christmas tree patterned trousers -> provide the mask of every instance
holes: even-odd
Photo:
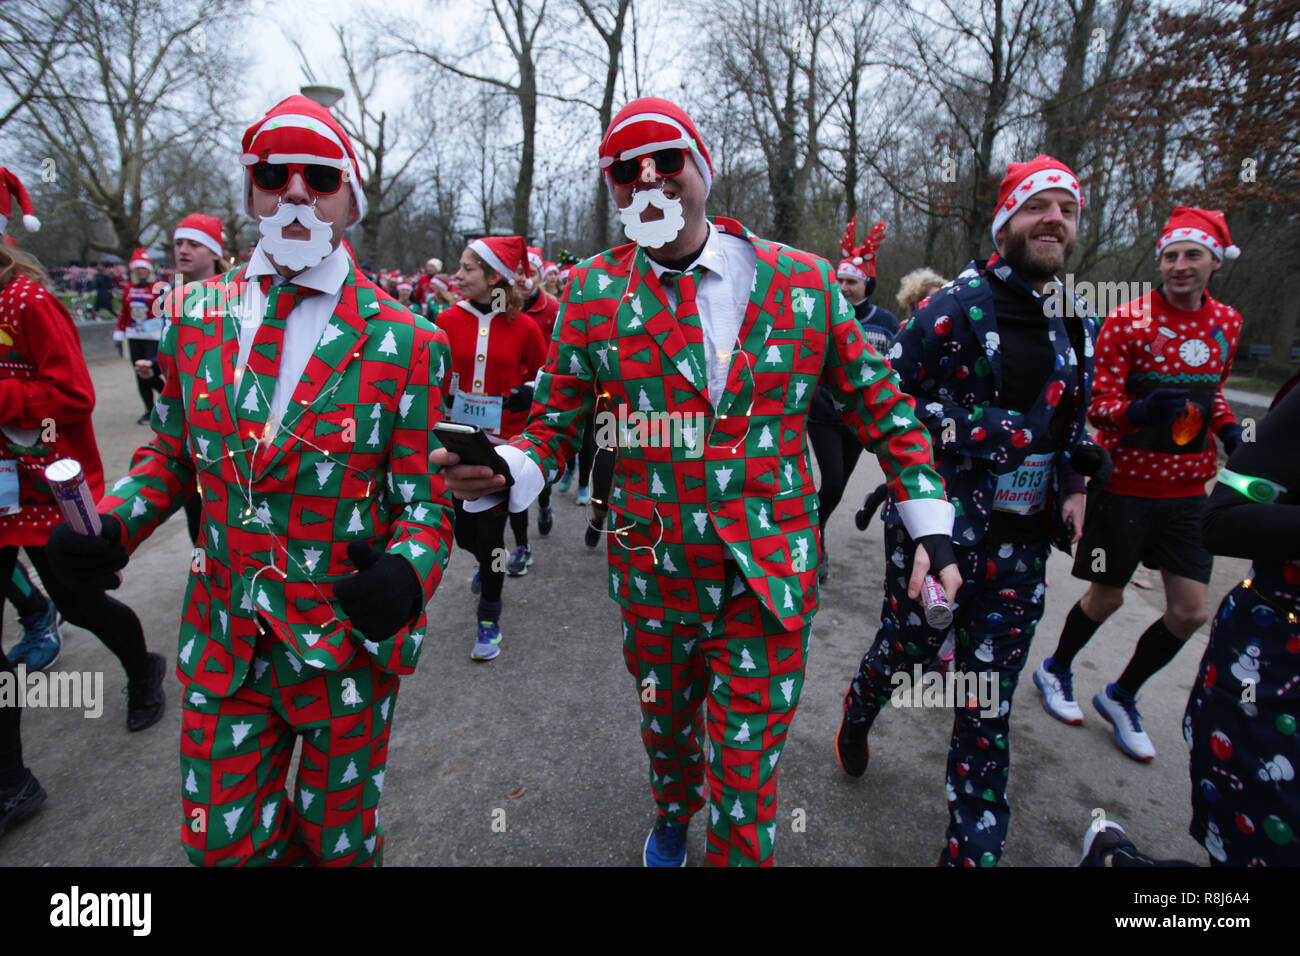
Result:
[[[1300,763],[1300,625],[1289,619],[1298,608],[1257,585],[1238,585],[1221,603],[1184,716],[1184,732],[1190,751],[1193,816],[1190,831],[1215,862],[1232,866],[1261,865],[1300,866],[1300,785],[1295,777]]]
[[[771,865],[776,825],[777,766],[802,689],[811,623],[791,632],[766,610],[731,561],[727,563],[727,598],[722,614],[693,623],[642,619],[624,611],[624,656],[641,698],[641,736],[650,760],[650,781],[660,816],[682,826],[704,805],[707,781],[709,820],[706,865]],[[706,732],[709,744],[707,762],[701,744]]]
[[[181,748],[182,800],[185,817],[181,835],[190,861],[197,865],[380,865],[384,838],[377,814],[383,785],[390,725],[398,689],[398,678],[375,667],[363,651],[346,668],[332,673],[307,667],[287,646],[262,631],[245,683],[228,698],[216,698],[192,684],[184,690]],[[302,752],[292,804],[286,789],[287,773],[297,737],[302,737]]]
[[[972,697],[954,704],[954,724],[947,766],[948,844],[939,861],[950,866],[993,866],[1001,858],[1010,816],[1006,790],[1010,762],[1009,717],[1011,702],[1037,624],[1044,610],[1044,575],[1050,545],[1046,540],[1028,543],[999,540],[992,528],[973,548],[954,547],[963,583],[957,594],[953,625],[957,632],[953,668],[963,681],[955,687],[972,687],[970,674],[984,691],[987,708]],[[948,632],[927,626],[920,603],[906,597],[914,546],[901,526],[886,528],[887,571],[880,627],[873,645],[864,656],[849,691],[849,716],[873,721],[898,686],[892,676],[900,671],[912,678],[914,665],[926,666],[934,657]]]

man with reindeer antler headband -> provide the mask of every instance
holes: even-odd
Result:
[[[821,480],[818,515],[821,533],[822,549],[818,569],[819,580],[824,581],[829,577],[830,562],[826,534],[830,516],[838,505],[863,449],[856,436],[844,425],[828,387],[819,384],[809,414],[808,435],[817,459]],[[876,285],[876,251],[885,239],[886,225],[884,221],[877,222],[860,246],[855,244],[856,216],[848,223],[841,242],[841,259],[835,272],[841,292],[850,305],[869,345],[880,355],[884,355],[900,326],[894,314],[871,303],[869,298]]]

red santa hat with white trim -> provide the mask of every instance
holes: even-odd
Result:
[[[173,240],[187,239],[203,245],[219,257],[223,257],[223,227],[221,221],[215,217],[197,213],[184,217],[174,231]]]
[[[1084,204],[1077,176],[1063,162],[1041,153],[1027,163],[1008,163],[1006,174],[1000,186],[997,205],[992,226],[992,232],[995,242],[999,231],[1027,199],[1039,192],[1051,189],[1063,189],[1072,193],[1081,211]]]
[[[359,164],[349,138],[330,110],[304,96],[294,94],[270,109],[265,116],[250,126],[243,135],[241,161],[245,168],[244,194],[246,212],[252,217],[252,184],[249,168],[257,162],[318,164],[341,169],[351,188],[355,203],[353,215],[347,225],[352,226],[365,215],[366,209]]]
[[[132,253],[128,266],[129,270],[133,270],[139,268],[143,268],[153,271],[154,265],[146,248],[137,248]]]
[[[469,243],[469,248],[482,258],[490,268],[510,280],[519,272],[527,279],[531,274],[525,240],[519,236],[490,236],[476,239]]]
[[[400,277],[397,282],[395,288],[399,291],[403,289],[409,291],[413,291],[413,283],[411,279],[404,277]]]
[[[632,159],[664,149],[679,147],[689,151],[704,182],[706,194],[711,187],[713,172],[711,161],[693,122],[684,110],[667,100],[653,97],[643,97],[630,102],[614,116],[599,149],[599,165],[611,186],[608,169],[615,161]]]
[[[1172,243],[1186,241],[1198,243],[1208,249],[1219,261],[1237,259],[1242,251],[1232,242],[1224,214],[1220,211],[1180,206],[1175,209],[1158,239],[1156,250],[1157,259],[1161,255],[1165,247]]]
[[[847,277],[866,281],[876,277],[875,252],[883,242],[886,232],[886,225],[883,220],[876,223],[865,238],[862,246],[855,246],[856,216],[849,221],[841,242],[842,259],[837,267],[836,278]]]
[[[6,168],[0,167],[0,234],[6,229],[12,212],[12,202],[15,198],[23,215],[23,223],[26,230],[30,232],[38,231],[42,225],[34,213],[34,208],[30,197],[22,183],[17,176]]]

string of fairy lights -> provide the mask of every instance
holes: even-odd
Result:
[[[266,552],[284,555],[286,569],[292,564],[296,570],[301,571],[323,604],[331,609],[329,622],[348,627],[333,612],[332,598],[324,593],[313,577],[316,564],[314,558],[299,562],[269,520],[261,516],[254,501],[253,485],[255,477],[254,460],[260,447],[269,447],[284,434],[308,446],[345,471],[366,478],[366,492],[357,500],[368,502],[374,482],[368,473],[349,464],[348,460],[339,458],[294,430],[285,429],[282,415],[270,417],[263,427],[261,436],[250,430],[247,437],[254,442],[250,448],[236,429],[236,437],[240,439],[239,448],[215,457],[209,457],[190,439],[190,456],[196,460],[196,471],[211,473],[224,457],[230,459],[240,503],[246,506],[240,516],[240,525],[247,526],[251,519],[264,528],[271,541]],[[263,564],[248,580],[247,593],[251,604],[255,601],[254,588],[259,577],[267,571],[273,571],[286,581],[289,575],[275,564]],[[246,489],[241,482],[235,461],[237,453],[247,454],[249,482]],[[311,400],[299,399],[300,405],[307,407],[315,401],[328,400],[343,382],[339,377],[327,391]],[[271,415],[271,397],[266,395],[258,376],[254,375],[252,384]],[[246,368],[235,369],[232,382],[237,394]],[[209,467],[198,468],[197,461],[208,463]],[[239,414],[231,409],[237,427]],[[209,393],[203,392],[198,398],[207,400]],[[360,352],[353,352],[353,358],[360,358]]]
[[[266,553],[283,556],[286,570],[291,565],[303,574],[326,606],[331,608],[330,623],[346,624],[333,614],[331,601],[314,579],[316,560],[299,561],[268,519],[261,515],[256,504],[254,461],[259,450],[286,436],[311,448],[345,472],[366,478],[366,491],[358,500],[368,502],[374,483],[372,475],[349,464],[348,459],[338,457],[298,432],[284,427],[284,416],[272,416],[263,427],[261,436],[250,430],[251,448],[238,433],[239,446],[215,457],[207,456],[191,438],[190,452],[197,471],[211,473],[224,457],[230,459],[242,511],[239,521],[245,526],[252,522],[261,525],[271,540]],[[754,395],[757,389],[753,358],[746,349],[737,349],[745,361],[745,372],[749,377],[750,402],[743,415],[718,415],[717,422],[737,417],[744,418],[745,427],[740,436],[720,445],[710,441],[712,428],[701,438],[709,448],[739,454],[751,431]],[[630,545],[625,536],[638,526],[632,522],[609,529],[599,529],[599,535],[614,535],[627,551],[649,550],[654,564],[659,564],[657,550],[663,542],[665,527],[656,501],[650,516],[658,531],[655,542],[648,545]],[[274,563],[261,565],[248,580],[247,590],[250,603],[254,601],[255,585],[262,574],[273,571],[287,581],[288,572]],[[602,402],[606,407],[605,414],[613,414],[611,395],[606,389],[598,392],[593,412],[593,423],[600,416]],[[311,400],[298,399],[304,407],[331,397],[343,382],[339,379],[323,394]],[[242,482],[235,461],[237,453],[247,455],[248,473],[247,486]],[[256,375],[252,381],[259,397],[269,410],[272,404]],[[234,370],[233,383],[237,394],[246,367]],[[617,444],[602,450],[617,454],[624,446],[615,428]],[[631,300],[635,293],[629,290],[623,298]],[[611,504],[594,498],[593,504]],[[618,345],[611,345],[609,350],[618,352]],[[198,398],[207,399],[209,393],[204,392]]]

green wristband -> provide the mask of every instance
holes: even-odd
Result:
[[[1218,474],[1218,481],[1232,488],[1245,497],[1259,503],[1272,503],[1288,490],[1285,487],[1268,479],[1236,473],[1224,467]]]

